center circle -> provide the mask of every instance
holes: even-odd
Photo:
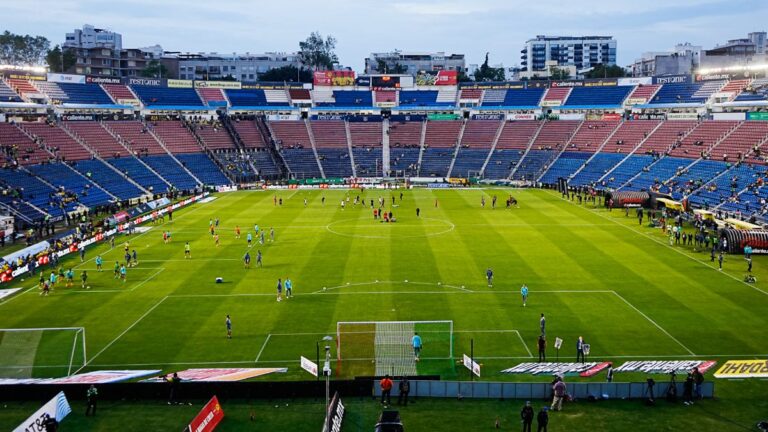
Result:
[[[345,219],[333,222],[326,225],[326,229],[330,232],[334,234],[346,237],[372,239],[395,239],[432,237],[445,234],[455,229],[455,224],[444,220],[424,217],[410,221],[401,221],[388,223],[378,220],[357,218]]]

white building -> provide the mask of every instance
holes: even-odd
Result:
[[[675,46],[673,50],[660,52],[645,52],[632,64],[627,67],[633,77],[638,77],[660,75],[672,75],[691,74],[694,70],[700,66],[702,54],[703,50],[701,46],[691,44],[687,42]]]
[[[214,53],[184,53],[166,54],[163,58],[163,62],[168,68],[171,77],[183,79],[202,79],[213,80],[225,78],[230,76],[239,81],[248,82],[258,81],[260,75],[270,70],[287,66],[300,67],[300,61],[297,53],[270,52],[264,53],[224,54]]]
[[[461,73],[466,73],[465,54],[447,54],[444,52],[405,52],[397,50],[391,52],[371,53],[369,57],[365,59],[365,74],[403,73],[415,76],[421,71],[430,72],[437,72],[443,70],[449,70]],[[403,71],[396,71],[397,64],[406,69]],[[380,63],[384,67],[380,68]]]
[[[122,35],[108,30],[95,28],[93,25],[85,24],[82,29],[76,29],[71,33],[66,33],[66,38],[63,47],[67,48],[80,49],[106,48],[118,51],[122,50]]]
[[[582,70],[602,64],[608,66],[616,65],[616,57],[617,43],[612,36],[552,36],[538,35],[537,37],[526,41],[525,47],[521,51],[521,65],[520,76],[529,78],[535,75],[542,77],[548,76],[551,64],[556,64],[559,69]]]

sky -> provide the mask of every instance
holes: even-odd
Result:
[[[519,65],[520,52],[526,40],[539,35],[610,35],[617,40],[618,63],[625,67],[646,51],[668,51],[677,43],[688,42],[710,48],[729,39],[742,38],[750,31],[765,31],[768,27],[768,0],[551,0],[547,1],[527,0],[325,0],[319,1],[295,0],[291,2],[248,0],[135,0],[115,1],[93,0],[32,0],[17,2],[3,1],[0,17],[0,31],[46,36],[54,44],[64,42],[65,33],[88,24],[122,33],[124,48],[132,48],[160,44],[166,51],[231,53],[290,52],[298,50],[298,43],[315,30],[324,35],[332,35],[338,40],[336,52],[342,65],[362,72],[365,58],[372,52],[422,51],[466,54],[467,65],[482,63],[486,52],[490,52],[490,64]]]

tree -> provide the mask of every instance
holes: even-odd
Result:
[[[296,67],[291,65],[287,65],[282,67],[271,69],[264,73],[258,75],[259,81],[288,82],[297,82],[297,75],[298,77],[298,82],[308,83],[313,81],[313,76],[311,72],[303,67],[300,70]]]
[[[0,35],[0,63],[19,66],[26,66],[41,65],[45,64],[46,56],[51,44],[46,38],[41,36],[17,35],[6,31]]]
[[[565,68],[552,67],[550,70],[550,78],[554,80],[567,80],[571,78],[571,75],[569,70]]]
[[[407,74],[407,67],[403,65],[398,62],[393,63],[395,64],[390,65],[385,61],[381,59],[377,59],[377,72],[385,74]]]
[[[62,73],[70,69],[76,64],[77,58],[73,50],[68,49],[63,51],[58,44],[53,49],[49,50],[46,55],[46,61],[51,72]]]
[[[606,66],[602,64],[598,64],[590,71],[585,74],[585,78],[620,78],[626,76],[626,71],[621,67],[617,65]]]
[[[151,60],[144,69],[140,73],[141,76],[147,78],[162,78],[163,76],[168,77],[168,72],[167,68],[163,64],[156,60]]]
[[[333,64],[338,62],[338,58],[334,51],[336,47],[337,40],[331,35],[324,39],[320,32],[314,31],[306,40],[299,43],[300,50],[298,54],[300,62],[304,65],[315,71],[320,70],[329,70],[333,69]]]
[[[471,82],[472,80],[473,79],[464,72],[459,72],[457,76],[457,81],[460,82]]]
[[[496,68],[489,66],[489,53],[486,53],[485,60],[483,64],[475,71],[474,76],[475,81],[505,81],[505,73],[504,68]]]

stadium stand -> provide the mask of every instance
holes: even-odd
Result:
[[[321,88],[323,89],[317,88],[311,91],[312,98],[315,106],[334,106],[336,102],[333,91],[329,89]]]
[[[97,159],[83,160],[71,163],[71,166],[83,175],[100,186],[107,191],[121,200],[126,200],[141,196],[144,192],[129,181],[126,180],[125,175],[121,175],[101,161]]]
[[[316,121],[314,120],[309,123],[311,128],[318,157],[322,164],[324,173],[328,177],[347,177],[351,176],[353,172],[347,140],[347,136],[345,122],[332,120],[326,121]]]
[[[23,98],[28,98],[28,97],[41,94],[39,90],[32,85],[28,80],[20,79],[12,79],[12,78],[7,81],[10,87],[18,94]]]
[[[153,123],[152,131],[161,141],[169,152],[174,154],[179,153],[192,153],[201,152],[202,149],[197,141],[185,124],[179,121],[159,121]]]
[[[539,181],[545,184],[555,184],[558,178],[570,178],[592,155],[588,153],[566,151],[561,154],[551,165],[541,177]]]
[[[120,84],[104,84],[102,86],[106,92],[110,95],[115,102],[119,103],[126,100],[135,100],[138,98],[132,92],[128,86]]]
[[[672,157],[662,157],[642,171],[628,182],[618,189],[621,190],[626,190],[645,191],[654,190],[665,193],[670,192],[669,188],[663,184],[664,182],[681,172],[693,162],[692,160]]]
[[[108,159],[107,162],[116,168],[122,173],[127,176],[146,189],[156,193],[162,193],[169,190],[169,183],[158,175],[156,171],[152,170],[138,159],[133,157],[121,157],[117,158]]]
[[[401,172],[405,175],[418,175],[418,167],[419,155],[421,151],[421,143],[422,131],[425,126],[425,122],[415,121],[409,121],[405,122],[391,122],[389,127],[390,159],[390,167],[392,171]]]
[[[549,88],[545,93],[542,100],[542,106],[553,105],[564,105],[567,101],[572,89],[570,88]]]
[[[699,188],[709,181],[729,168],[728,164],[720,161],[706,160],[701,159],[696,162],[666,181],[667,192],[672,194],[673,199],[680,200],[688,196],[695,190]]]
[[[485,178],[500,179],[508,178],[512,170],[520,160],[531,143],[532,139],[542,127],[543,123],[536,121],[513,121],[505,123],[498,140],[496,148],[490,158],[483,173]]]
[[[705,81],[701,86],[692,96],[692,98],[697,100],[700,99],[707,101],[712,95],[720,90],[726,84],[726,80],[716,80],[712,81]]]
[[[117,138],[117,139],[125,144],[134,156],[141,154],[166,154],[166,152],[149,131],[153,126],[152,122],[146,124],[136,121],[108,121],[103,123]]]
[[[702,88],[702,83],[698,83],[676,84],[664,84],[655,95],[650,102],[650,104],[667,104],[690,103],[704,103],[709,96],[704,97],[701,96],[694,98],[694,95]]]
[[[110,97],[99,85],[87,84],[59,83],[58,86],[64,92],[67,97],[64,102],[70,104],[95,105],[113,105],[114,103]]]
[[[70,122],[64,122],[60,125],[67,129],[93,150],[99,156],[104,158],[115,157],[122,157],[130,155],[128,150],[121,144],[98,122],[86,121],[74,121]]]
[[[41,178],[45,179],[58,189],[71,192],[76,196],[78,202],[90,207],[106,205],[115,200],[114,197],[64,163],[59,162],[49,163],[29,166],[28,169],[34,174]]]
[[[502,106],[506,98],[507,90],[503,89],[489,89],[484,92],[482,99],[481,106]]]
[[[219,125],[199,124],[192,125],[192,126],[196,135],[201,139],[205,147],[211,150],[233,150],[237,148],[232,138],[227,131]],[[261,137],[256,129],[256,133],[261,139]]]
[[[454,154],[457,142],[462,125],[462,121],[455,120],[451,121],[428,121],[426,124],[426,132],[420,172],[420,176],[446,177],[448,173]]]
[[[20,125],[24,129],[42,144],[52,150],[52,153],[63,160],[68,161],[87,159],[92,156],[91,152],[81,144],[75,140],[62,129],[56,125],[43,123],[24,123]]]
[[[7,194],[0,194],[0,200],[18,211],[26,217],[34,221],[43,219],[46,214],[56,217],[63,216],[65,210],[73,210],[78,203],[70,201],[68,205],[64,203],[65,192],[59,193],[51,186],[35,176],[30,172],[20,169],[0,169],[0,182],[4,187],[14,189]]]
[[[57,83],[44,81],[40,81],[33,84],[42,94],[47,96],[51,103],[58,104],[67,102],[69,96],[61,89]]]
[[[748,163],[759,164],[765,164],[765,159],[760,146],[768,141],[768,122],[758,122],[748,121],[742,123],[722,141],[709,151],[709,157],[713,159],[728,162],[743,160]]]
[[[572,152],[580,152],[595,153],[600,149],[611,134],[620,126],[620,122],[616,121],[605,121],[599,120],[597,121],[585,121],[570,141],[567,151]]]
[[[619,162],[625,158],[625,155],[618,153],[601,153],[596,154],[590,159],[586,161],[580,171],[575,172],[569,183],[571,185],[577,186],[592,185],[610,171],[612,167],[616,166]]]
[[[274,102],[268,101],[265,91],[260,89],[228,89],[225,93],[230,102],[233,107],[256,107],[279,106],[287,106],[288,104],[287,98],[283,98],[283,100]]]
[[[729,98],[732,100],[738,97],[739,94],[749,87],[752,80],[750,79],[744,79],[740,80],[732,80],[727,83],[718,93],[730,93],[732,96]]]
[[[0,146],[7,148],[15,155],[15,159],[22,165],[28,165],[35,164],[47,161],[54,157],[51,153],[47,151],[44,145],[37,143],[21,129],[15,125],[8,123],[0,123]]]
[[[289,97],[285,90],[264,90],[265,97],[267,101],[270,105],[279,106],[286,106],[290,105]]]
[[[739,123],[734,121],[709,121],[699,123],[687,136],[678,143],[674,144],[670,151],[668,155],[678,157],[697,158],[706,156],[711,148],[729,133],[737,127]]]
[[[2,80],[0,78],[0,102],[23,102],[22,98],[9,86]]]
[[[309,90],[305,89],[289,89],[289,97],[292,103],[305,104],[311,104],[312,98]]]
[[[198,88],[197,91],[200,97],[205,104],[209,106],[227,106],[228,102],[222,90],[217,88]]]
[[[202,153],[188,153],[186,154],[175,154],[176,159],[198,179],[206,185],[227,185],[232,183],[226,176],[206,154]]]
[[[134,92],[140,99],[143,104],[147,106],[191,107],[192,108],[203,107],[203,103],[195,89],[189,88],[172,88],[135,85],[130,86]]]
[[[383,103],[390,104],[397,104],[397,91],[384,91],[374,91],[374,99],[375,103],[379,104]]]
[[[262,135],[259,131],[257,126],[255,120],[236,120],[233,124],[235,130],[239,136],[245,148],[265,148],[266,146]]]
[[[479,103],[483,96],[483,90],[479,89],[461,89],[459,98],[460,102],[465,103]]]
[[[626,100],[633,103],[631,104],[643,104],[647,103],[652,100],[657,91],[661,88],[661,85],[653,84],[648,84],[644,85],[640,84],[632,92]]]
[[[478,177],[492,147],[494,139],[502,124],[500,121],[484,120],[472,120],[467,122],[453,168],[450,175],[454,177]]]
[[[316,102],[316,106],[324,106],[347,107],[351,108],[358,107],[373,107],[372,91],[364,90],[335,90],[333,93],[334,102]]]
[[[269,122],[270,128],[286,163],[292,174],[297,178],[318,178],[322,177],[312,146],[305,123],[297,120],[291,120],[287,121],[279,121]]]
[[[616,107],[621,106],[629,93],[635,87],[629,86],[614,86],[610,87],[574,87],[566,101],[563,105],[572,108],[577,106],[586,107]]]
[[[650,165],[657,160],[655,156],[644,154],[633,154],[628,156],[601,178],[600,186],[608,188],[617,189]]]
[[[140,158],[149,166],[177,189],[182,190],[189,190],[194,188],[199,185],[196,180],[171,156],[167,154],[162,154],[158,155],[151,155]]]
[[[651,153],[664,154],[674,145],[685,137],[698,123],[694,121],[668,121],[661,124],[639,147],[635,153]]]
[[[768,78],[754,79],[746,89],[737,96],[735,100],[739,102],[759,101],[768,100]]]
[[[455,105],[455,99],[449,101],[450,95],[446,93],[440,94],[435,90],[404,90],[400,92],[400,98],[399,105],[402,107],[446,107]],[[438,96],[442,96],[439,100]]]
[[[349,122],[349,129],[356,174],[359,177],[381,176],[382,152],[382,122]]]
[[[519,167],[515,172],[513,178],[517,180],[536,180],[541,173],[548,168],[561,151],[565,149],[569,141],[582,123],[581,121],[563,120],[565,121],[558,120],[546,122],[532,144],[531,149],[527,154],[519,163]]]
[[[602,150],[605,153],[617,153],[626,154],[631,153],[640,142],[641,142],[661,124],[661,121],[649,120],[630,120],[622,123],[612,137],[606,143]]]

